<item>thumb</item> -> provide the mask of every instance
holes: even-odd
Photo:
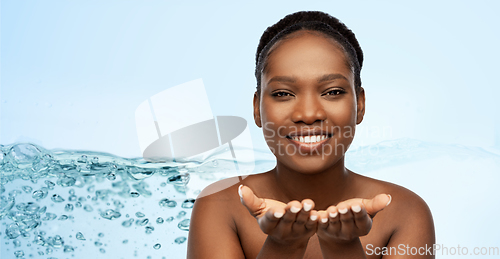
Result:
[[[262,214],[264,208],[266,207],[265,200],[257,197],[250,188],[243,185],[240,185],[238,191],[240,198],[241,202],[254,217],[256,217]]]
[[[367,213],[373,218],[378,212],[382,210],[390,204],[392,200],[392,196],[387,194],[380,194],[371,199],[363,199],[363,203],[365,206]]]

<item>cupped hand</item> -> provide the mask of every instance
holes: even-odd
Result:
[[[301,202],[297,201],[292,201],[287,204],[276,200],[257,197],[250,188],[243,185],[239,187],[239,193],[242,203],[257,220],[261,230],[275,241],[284,244],[291,244],[306,243],[313,234],[317,231],[318,212],[314,210],[314,202],[309,199],[305,199]]]
[[[361,199],[359,198],[347,200],[340,203],[336,206],[331,206],[325,211],[318,211],[319,218],[319,223],[317,232],[318,238],[339,243],[345,242],[349,242],[361,236],[367,235],[371,229],[372,225],[372,220],[375,215],[391,203],[392,196],[385,194],[380,194],[371,199]]]

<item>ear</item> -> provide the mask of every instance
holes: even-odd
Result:
[[[364,88],[360,87],[360,89],[357,94],[357,115],[356,124],[360,124],[362,122],[365,112],[365,93]]]
[[[254,116],[254,120],[257,126],[260,128],[262,127],[262,125],[260,113],[260,98],[257,92],[256,93],[255,91],[253,100]]]

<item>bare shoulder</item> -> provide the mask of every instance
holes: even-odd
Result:
[[[368,197],[383,193],[390,194],[392,198],[391,203],[383,210],[376,215],[374,219],[374,224],[378,225],[382,229],[389,230],[390,239],[388,244],[389,246],[404,243],[411,244],[417,247],[426,245],[431,245],[435,242],[434,225],[431,212],[426,202],[418,195],[412,191],[404,187],[395,184],[358,175],[360,185],[366,187]]]
[[[230,178],[216,182],[210,185],[203,190],[196,199],[192,212],[189,231],[188,246],[188,258],[245,258],[243,253],[239,240],[234,219],[236,207],[238,211],[241,205],[238,193],[239,180],[236,176],[235,178]]]

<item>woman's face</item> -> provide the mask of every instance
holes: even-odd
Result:
[[[293,37],[278,43],[268,57],[267,66],[261,78],[261,94],[254,97],[254,116],[257,125],[263,128],[264,135],[268,145],[277,158],[278,162],[292,170],[304,173],[315,173],[322,172],[330,168],[342,159],[353,139],[355,126],[361,122],[364,114],[364,90],[360,90],[357,97],[354,86],[354,76],[346,61],[345,54],[332,39],[313,33],[301,31],[294,33]]]

